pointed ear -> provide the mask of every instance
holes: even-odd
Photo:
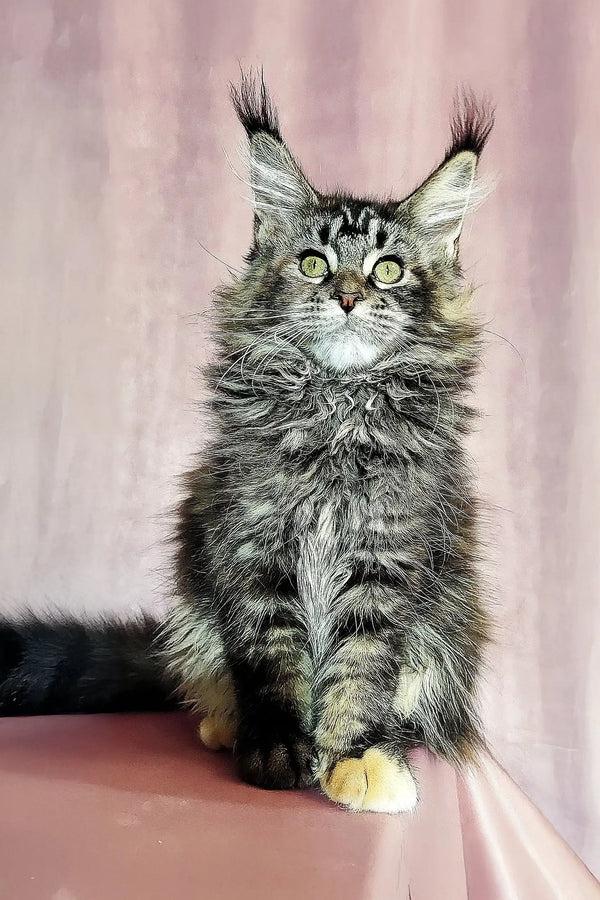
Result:
[[[281,225],[293,211],[307,207],[316,202],[318,195],[308,182],[301,169],[283,141],[279,128],[278,117],[261,75],[259,84],[252,74],[242,75],[239,86],[231,88],[232,101],[239,118],[246,131],[249,142],[249,159],[250,181],[253,192],[255,215],[255,235],[259,243],[263,242],[277,225]]]
[[[411,219],[430,244],[435,253],[442,252],[448,257],[453,258],[457,255],[459,239],[465,215],[482,201],[490,190],[475,178],[478,159],[493,126],[493,110],[487,102],[478,103],[471,94],[463,96],[456,104],[455,116],[452,123],[452,142],[441,165],[430,175],[422,185],[401,204],[401,209],[407,210]]]
[[[256,213],[261,220],[270,215],[283,216],[292,211],[309,205],[316,200],[316,193],[310,185],[293,157],[283,142],[265,131],[259,131],[250,138],[250,172]]]
[[[477,158],[472,152],[463,151],[450,159],[437,169],[406,201],[411,217],[424,237],[433,245],[450,257],[455,255],[464,217],[471,203],[475,177]]]

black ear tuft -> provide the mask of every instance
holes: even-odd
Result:
[[[487,98],[478,99],[471,90],[465,90],[456,96],[454,113],[451,123],[451,143],[446,152],[444,163],[459,152],[469,151],[479,156],[483,149],[494,124],[494,107]]]
[[[233,104],[241,123],[250,139],[258,132],[265,132],[279,141],[283,141],[280,131],[277,111],[271,99],[264,82],[262,68],[259,73],[255,73],[251,70],[241,73],[239,85],[231,84],[230,91]]]

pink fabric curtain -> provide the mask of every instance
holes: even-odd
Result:
[[[497,125],[481,168],[499,177],[496,191],[469,224],[463,242],[468,274],[479,287],[475,301],[487,323],[488,346],[477,395],[485,416],[472,444],[482,486],[490,591],[498,626],[482,700],[493,751],[511,775],[596,873],[600,873],[600,721],[596,694],[600,641],[600,478],[598,398],[600,379],[599,246],[600,10],[596,0],[495,0],[406,0],[402,2],[170,0],[4,0],[0,8],[0,209],[2,440],[0,475],[2,608],[65,608],[79,611],[153,609],[168,601],[166,537],[180,474],[206,436],[194,404],[203,391],[194,369],[209,353],[206,312],[211,290],[228,272],[208,251],[235,267],[247,246],[251,219],[246,188],[234,174],[241,135],[227,102],[227,83],[242,65],[262,64],[280,106],[284,133],[317,184],[385,194],[407,192],[439,159],[447,139],[447,120],[454,89],[465,83],[497,102]]]

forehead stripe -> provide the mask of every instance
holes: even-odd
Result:
[[[343,221],[343,216],[338,215],[337,217],[332,220],[330,232],[330,236],[329,240],[332,241],[337,237],[342,225]]]
[[[328,224],[324,224],[319,230],[318,234],[321,241],[323,245],[327,245],[329,243],[330,235],[330,227]]]
[[[354,222],[349,216],[345,216],[339,231],[339,236],[344,235],[354,237],[368,234],[370,220],[364,221],[361,216]]]

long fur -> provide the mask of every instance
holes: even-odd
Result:
[[[247,76],[232,93],[234,105],[248,137],[256,222],[246,269],[214,299],[216,356],[206,373],[213,436],[199,467],[188,475],[177,528],[176,603],[157,640],[151,625],[130,633],[106,625],[92,643],[87,626],[70,623],[55,629],[35,623],[4,632],[0,711],[127,707],[138,688],[176,685],[181,701],[206,717],[201,736],[209,746],[233,745],[242,778],[264,787],[289,788],[319,781],[330,797],[350,807],[398,811],[415,803],[415,788],[405,754],[417,743],[456,763],[471,758],[482,740],[476,710],[476,684],[490,626],[477,581],[476,501],[463,440],[474,415],[468,398],[480,351],[479,332],[458,260],[458,235],[471,198],[477,160],[492,126],[492,110],[467,96],[452,125],[452,144],[441,164],[416,192],[397,202],[321,194],[310,185],[282,139],[277,114],[263,82]],[[313,279],[301,269],[307,254],[319,257],[322,275]],[[387,259],[396,277],[392,284],[377,266]],[[118,666],[127,676],[120,696]],[[122,649],[133,638],[137,653]],[[105,682],[95,695],[94,676]]]
[[[42,618],[28,615],[12,621],[0,620],[0,716],[139,711],[175,708],[174,685],[168,683],[160,653],[157,623],[147,617],[125,623],[102,620],[83,622],[67,617]]]
[[[250,72],[241,74],[239,85],[231,85],[230,92],[234,108],[242,125],[250,139],[258,132],[265,132],[280,141],[282,140],[277,111],[271,99],[265,84],[262,71],[257,76]]]
[[[451,141],[445,154],[444,161],[461,152],[466,151],[472,152],[479,157],[483,151],[494,125],[495,115],[494,107],[487,98],[479,100],[472,91],[464,90],[455,98],[454,114],[451,120]]]

